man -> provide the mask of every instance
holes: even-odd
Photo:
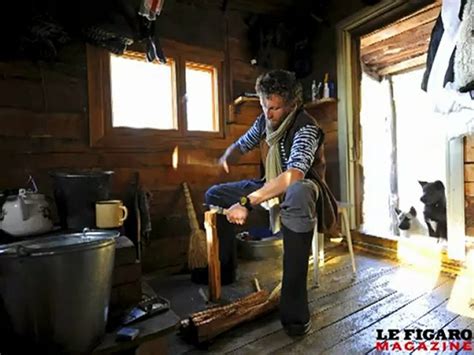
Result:
[[[227,216],[218,216],[217,226],[220,243],[221,281],[225,284],[234,282],[236,269],[235,241],[232,224],[244,224],[250,211],[256,206],[275,197],[283,198],[280,207],[281,228],[284,246],[282,287],[280,303],[280,317],[285,330],[290,335],[304,335],[311,327],[307,298],[307,282],[308,262],[313,232],[316,221],[321,232],[326,232],[334,227],[336,206],[335,201],[324,180],[325,167],[323,142],[324,134],[314,118],[309,115],[301,106],[301,86],[297,82],[293,73],[282,70],[274,70],[260,76],[256,82],[256,89],[263,112],[248,131],[226,150],[219,162],[228,174],[230,164],[234,163],[244,154],[258,146],[261,141],[265,140],[269,147],[265,162],[265,182],[261,180],[246,180],[213,186],[206,193],[205,199],[207,204],[228,208]]]

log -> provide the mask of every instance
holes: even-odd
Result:
[[[215,307],[211,308],[207,310],[195,313],[191,317],[192,320],[196,325],[206,320],[211,319],[226,313],[226,312],[235,310],[236,308],[250,306],[254,304],[258,304],[264,302],[268,297],[268,292],[264,291],[258,291],[260,292],[255,292],[247,296],[227,305]]]
[[[268,291],[261,290],[239,299],[227,305],[214,307],[200,312],[195,313],[181,323],[181,333],[190,340],[196,343],[202,343],[208,341],[239,324],[254,319],[275,309],[279,301],[279,297],[270,298]]]
[[[216,321],[207,323],[197,328],[198,332],[198,336],[197,338],[199,343],[209,340],[241,323],[252,320],[265,314],[275,309],[278,303],[279,302],[273,302],[266,300],[266,301],[257,305],[240,309],[240,312],[238,311]]]

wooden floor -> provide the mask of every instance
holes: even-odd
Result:
[[[327,253],[322,270],[320,288],[309,290],[309,305],[312,316],[313,329],[306,337],[297,339],[287,336],[282,329],[278,316],[278,311],[264,317],[240,326],[221,335],[204,351],[184,342],[176,333],[169,337],[169,354],[197,353],[278,354],[356,354],[379,353],[375,349],[376,330],[413,328],[428,329],[474,329],[474,309],[470,305],[474,292],[473,275],[453,277],[439,273],[435,267],[420,267],[401,265],[395,262],[360,253],[356,255],[357,275],[352,279],[349,255],[340,247],[334,247]],[[158,294],[170,299],[172,307],[179,316],[184,318],[191,312],[205,309],[205,302],[199,291],[200,286],[207,293],[207,287],[191,284],[189,274],[175,276],[162,280],[150,278],[149,282]],[[250,280],[257,276],[263,288],[272,289],[281,278],[281,259],[261,262],[241,262],[240,267],[240,278],[237,283],[223,288],[223,301],[231,300],[254,291]],[[442,352],[448,354],[457,352]]]

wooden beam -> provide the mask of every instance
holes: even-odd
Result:
[[[361,50],[361,56],[369,58],[373,56],[378,56],[394,54],[404,51],[410,48],[417,47],[418,45],[419,39],[423,39],[429,42],[432,29],[434,25],[434,21],[432,21],[405,32],[384,40],[375,43],[362,49]]]
[[[385,75],[398,73],[421,66],[425,65],[426,61],[426,54],[420,56],[406,60],[402,62],[392,65],[386,67],[379,70],[378,73],[381,75]]]
[[[416,47],[412,48],[408,48],[402,49],[400,53],[389,55],[391,54],[386,54],[380,53],[380,56],[372,56],[367,59],[363,57],[362,59],[365,64],[374,71],[377,71],[377,67],[378,68],[394,65],[401,62],[411,58],[417,57],[426,53],[428,46],[428,38],[420,43],[416,43]]]
[[[0,131],[0,137],[5,137],[46,138],[75,139],[80,140],[86,138],[86,118],[84,114],[80,113],[41,113],[28,110],[6,109],[0,110],[0,122],[2,127]]]
[[[439,16],[441,3],[439,1],[434,4],[427,7],[407,17],[401,19],[393,24],[371,33],[361,38],[361,50],[375,43],[382,41],[406,31],[416,28],[424,24],[434,21]]]
[[[466,164],[465,162],[464,167],[464,177],[465,183],[470,182],[474,182],[474,164],[468,163]]]
[[[464,142],[464,153],[465,163],[470,162],[474,162],[474,136],[470,135],[468,136],[466,136]]]
[[[464,184],[465,188],[465,196],[468,197],[474,197],[474,182],[467,182]]]
[[[221,10],[225,9],[231,11],[233,10],[242,11],[253,13],[268,13],[268,12],[281,10],[290,7],[292,4],[291,0],[275,0],[271,1],[257,0],[235,0],[231,2],[223,0],[208,0],[204,1],[200,0],[177,0],[178,4],[179,3],[191,4],[192,6],[196,6],[207,9],[212,8],[217,8]]]
[[[377,72],[376,69],[375,69],[368,65],[361,59],[361,67],[362,71],[373,79],[379,82],[381,82],[382,78]]]

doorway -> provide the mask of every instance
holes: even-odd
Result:
[[[361,39],[365,36],[373,34],[372,41],[379,41],[383,44],[387,44],[386,39],[394,35],[390,31],[380,34],[377,29],[383,30],[391,24],[409,34],[405,42],[411,44],[419,43],[414,36],[420,26],[424,26],[423,32],[430,38],[430,29],[427,30],[427,21],[435,21],[440,11],[441,1],[421,1],[416,3],[406,0],[387,0],[359,12],[340,22],[336,27],[337,37],[338,121],[339,160],[341,187],[341,199],[352,203],[353,207],[350,212],[351,228],[357,230],[363,225],[363,167],[360,113],[361,113],[361,83],[363,71],[380,81],[381,77],[404,73],[420,67],[426,63],[426,47],[422,55],[414,55],[420,49],[416,46],[383,47],[378,51],[371,51],[372,57],[376,59],[382,53],[385,59],[398,60],[398,62],[386,62],[361,63]],[[449,259],[465,260],[465,237],[464,173],[463,138],[453,135],[445,145],[447,150],[446,156],[439,158],[447,162],[446,178],[447,220],[449,238],[447,255]],[[384,245],[373,238],[365,238],[362,233],[362,243]],[[410,51],[412,56],[404,57],[403,49]],[[424,20],[420,21],[415,17],[423,13]],[[402,24],[403,20],[410,20]]]
[[[406,213],[413,207],[417,214],[418,222],[423,227],[424,223],[422,213],[424,206],[420,200],[422,189],[419,181],[433,181],[440,180],[446,186],[446,166],[444,158],[446,154],[444,125],[433,115],[427,94],[419,88],[425,68],[419,68],[384,78],[379,82],[363,72],[361,83],[361,110],[360,114],[363,176],[363,223],[360,228],[364,233],[384,237],[394,237],[400,235],[395,207]],[[427,229],[419,228],[414,233],[427,236]]]

